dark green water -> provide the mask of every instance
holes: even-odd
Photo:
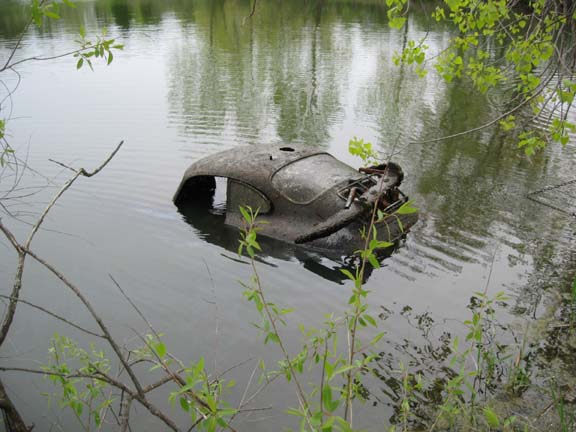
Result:
[[[528,192],[573,179],[576,156],[574,137],[566,149],[554,147],[529,160],[515,149],[513,139],[493,128],[447,141],[415,144],[479,126],[497,116],[506,104],[506,94],[479,95],[465,82],[445,83],[432,71],[422,80],[410,68],[394,66],[391,56],[409,40],[426,36],[432,55],[447,46],[451,30],[426,18],[426,10],[415,10],[402,31],[388,29],[384,1],[261,1],[252,20],[249,1],[81,1],[76,9],[63,11],[63,19],[26,33],[18,58],[54,55],[71,49],[81,24],[93,35],[102,26],[126,48],[111,65],[76,71],[74,59],[24,63],[17,68],[22,80],[14,96],[3,102],[0,117],[10,117],[10,142],[39,174],[27,173],[18,187],[40,187],[38,194],[9,201],[9,209],[21,220],[30,222],[69,174],[48,158],[88,168],[98,165],[122,138],[126,143],[120,153],[98,177],[79,181],[58,204],[35,241],[36,249],[82,287],[122,342],[136,343],[133,329],[146,329],[107,278],[112,273],[157,328],[165,333],[169,348],[182,359],[204,358],[219,371],[249,358],[277,359],[275,351],[264,346],[251,323],[257,319],[252,306],[243,301],[238,280],[249,280],[250,268],[235,260],[236,232],[214,229],[209,218],[198,218],[189,225],[170,200],[186,166],[203,156],[244,144],[299,143],[326,150],[356,167],[361,163],[347,153],[347,143],[354,135],[373,142],[383,154],[395,153],[406,174],[404,188],[421,210],[421,218],[402,247],[367,281],[375,310],[381,305],[396,313],[382,324],[390,341],[383,349],[395,365],[407,356],[393,347],[420,334],[399,313],[407,304],[417,314],[426,313],[457,334],[472,292],[483,290],[490,274],[489,293],[504,290],[513,297],[499,319],[520,322],[560,314],[564,307],[558,296],[568,291],[568,277],[575,272],[573,219],[524,198]],[[333,262],[270,243],[260,266],[263,280],[275,302],[297,309],[290,322],[320,323],[324,313],[345,311],[351,286],[340,281]],[[34,367],[45,358],[50,336],[57,331],[88,342],[68,328],[30,309],[20,308],[1,362]],[[12,375],[5,378],[16,403],[39,430],[51,430],[58,421],[71,431],[74,423],[38,394],[48,388],[44,380]],[[89,326],[90,320],[78,305],[50,275],[29,263],[22,296]],[[275,409],[239,420],[242,431],[277,431],[294,423],[282,410],[297,400],[283,385],[271,386],[255,404]],[[356,425],[380,431],[393,415],[386,383],[373,383],[374,400],[356,410]],[[0,63],[27,21],[20,2],[0,1]],[[0,287],[5,295],[12,284],[15,256],[4,242],[0,244]],[[235,370],[238,385],[230,400],[240,400],[254,362]],[[574,187],[552,197],[568,208],[576,208]],[[23,237],[28,226],[3,215],[4,222]],[[1,193],[11,188],[11,174],[5,170],[0,182]],[[10,89],[16,85],[16,75],[6,71],[1,78]],[[160,426],[142,418],[141,430],[154,430]],[[293,347],[299,339],[296,330],[285,330]],[[0,101],[8,90],[0,87]]]

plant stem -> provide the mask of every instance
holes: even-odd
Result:
[[[277,337],[279,345],[291,374],[294,380],[297,390],[299,402],[306,415],[306,419],[310,424],[310,417],[311,415],[309,405],[306,397],[298,378],[293,367],[291,359],[284,345],[280,336],[273,316],[268,306],[268,304],[265,298],[258,271],[255,264],[255,260],[251,257],[251,264],[259,295],[263,305],[266,315],[272,326],[273,330]]]
[[[360,269],[356,275],[355,286],[354,291],[358,293],[352,316],[352,326],[349,332],[350,338],[349,349],[348,366],[352,366],[356,352],[355,348],[358,320],[362,306],[360,293],[363,283],[365,270],[367,262],[366,254],[363,254]],[[346,395],[344,419],[352,425],[352,409],[351,405],[352,393],[352,380],[353,372],[351,368],[347,373]],[[370,236],[375,223],[378,205],[383,189],[384,182],[380,182],[380,188],[372,210],[371,217],[368,230],[366,231],[366,235],[364,247],[364,251],[368,251]]]

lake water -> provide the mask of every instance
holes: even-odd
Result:
[[[558,295],[566,292],[575,269],[575,219],[525,198],[527,193],[574,179],[575,136],[565,149],[555,145],[530,160],[516,149],[513,138],[494,128],[440,142],[424,142],[482,125],[497,116],[507,104],[505,92],[481,96],[466,81],[447,84],[432,71],[422,80],[408,67],[395,67],[391,56],[408,41],[425,37],[432,56],[448,45],[450,29],[426,18],[426,10],[416,10],[401,31],[387,28],[384,1],[260,1],[252,19],[249,1],[205,0],[87,0],[41,29],[29,30],[16,57],[52,56],[72,49],[81,24],[91,36],[103,27],[125,47],[108,67],[95,61],[94,73],[85,67],[77,72],[73,58],[23,63],[16,68],[22,81],[12,98],[4,100],[7,88],[0,88],[1,118],[9,118],[9,142],[36,172],[27,171],[10,201],[3,201],[17,219],[1,214],[3,221],[23,240],[30,223],[71,173],[48,159],[88,169],[98,166],[122,139],[126,144],[105,170],[93,178],[78,180],[53,209],[32,247],[77,283],[123,343],[137,345],[136,331],[147,329],[108,278],[111,273],[158,330],[163,331],[169,350],[185,361],[204,357],[211,368],[222,370],[252,358],[230,374],[239,382],[230,399],[237,402],[259,357],[271,363],[280,356],[274,347],[267,347],[251,323],[258,320],[255,309],[243,299],[239,281],[250,280],[250,267],[236,258],[236,232],[214,232],[209,221],[190,225],[170,201],[186,167],[201,157],[242,145],[300,144],[327,151],[357,168],[361,162],[347,153],[348,142],[354,135],[371,142],[384,154],[393,153],[406,174],[403,188],[420,210],[420,219],[403,244],[367,282],[374,311],[381,313],[387,341],[382,348],[396,366],[402,358],[417,369],[418,359],[397,348],[420,335],[407,315],[429,314],[441,329],[459,334],[471,295],[476,291],[504,291],[511,296],[508,307],[497,315],[504,322],[521,322],[555,315],[563,307]],[[260,258],[259,271],[270,297],[281,306],[296,308],[284,333],[292,349],[300,339],[295,323],[320,324],[325,313],[345,311],[351,288],[328,259],[303,257],[274,243]],[[36,311],[21,305],[7,342],[2,348],[2,364],[36,367],[46,359],[52,333],[59,332],[89,343],[79,333]],[[51,389],[43,378],[2,374],[14,401],[36,430],[74,430],[74,422],[39,393]],[[27,264],[22,297],[92,328],[91,319],[58,281],[31,261]],[[274,408],[239,419],[237,428],[244,431],[276,431],[295,423],[282,409],[297,402],[290,386],[273,384],[253,404]],[[393,415],[387,383],[373,383],[371,402],[356,409],[356,425],[380,431]],[[1,64],[27,21],[20,2],[3,0],[0,4],[0,60]],[[11,289],[16,258],[4,238],[0,243],[0,287],[4,295]],[[547,196],[568,210],[576,208],[576,187],[571,184]],[[140,431],[161,429],[154,419],[135,418]],[[1,194],[10,188],[14,173],[5,168],[0,183]],[[9,89],[16,85],[17,76],[8,71],[0,77]]]

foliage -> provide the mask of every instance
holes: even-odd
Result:
[[[117,400],[113,395],[114,388],[122,389],[115,379],[110,377],[111,361],[92,344],[89,351],[82,349],[72,339],[56,334],[52,340],[52,346],[49,350],[49,363],[42,368],[48,378],[60,391],[47,395],[50,400],[56,400],[61,408],[70,408],[83,431],[90,431],[95,427],[97,431],[108,426],[104,420]],[[149,372],[162,371],[178,385],[178,389],[170,393],[169,400],[173,405],[177,400],[180,408],[189,415],[191,424],[199,430],[214,432],[218,427],[227,428],[228,422],[238,411],[230,406],[224,398],[229,390],[236,385],[234,380],[215,379],[207,373],[203,357],[185,367],[179,363],[182,369],[178,372],[170,371],[170,365],[179,362],[170,355],[159,334],[147,334],[141,340],[145,343],[131,351],[136,362],[145,362],[150,364]]]
[[[576,35],[576,9],[573,3],[566,3],[559,0],[529,0],[521,3],[504,0],[490,0],[483,2],[474,2],[470,0],[444,0],[431,14],[435,20],[449,23],[456,31],[448,47],[437,56],[434,65],[437,71],[447,82],[463,78],[471,80],[477,90],[482,93],[507,85],[513,89],[511,96],[513,107],[498,118],[504,130],[518,129],[518,145],[530,156],[550,142],[566,145],[569,140],[568,132],[576,132],[576,125],[567,118],[576,94],[576,82],[574,78],[576,51],[574,42]],[[401,53],[396,53],[394,59],[396,63],[416,64],[416,72],[423,77],[425,73],[427,46],[422,41],[410,41]],[[404,25],[408,6],[405,0],[387,0],[390,27],[397,28]],[[526,121],[529,131],[524,124],[518,124],[512,113],[525,107],[529,108]],[[535,118],[541,118],[549,125],[545,131],[531,126]]]
[[[413,40],[408,41],[407,46],[401,53],[395,52],[393,59],[394,63],[398,65],[402,63],[410,65],[416,64],[415,71],[421,79],[427,74],[427,70],[423,66],[428,45],[424,44],[424,38],[418,43]]]
[[[206,368],[204,358],[200,357],[197,362],[190,362],[186,367],[171,355],[162,339],[162,335],[155,332],[151,334],[146,334],[143,339],[144,345],[137,348],[132,351],[138,361],[145,361],[150,364],[150,372],[161,370],[168,376],[173,376],[173,380],[178,384],[178,389],[170,393],[168,400],[173,406],[177,400],[180,408],[189,415],[191,424],[201,430],[214,431],[219,427],[227,427],[228,419],[236,414],[237,410],[233,409],[224,398],[229,390],[235,386],[235,381],[211,377]],[[169,367],[176,363],[181,368],[179,372],[173,372]]]
[[[49,364],[43,368],[50,380],[60,388],[60,394],[46,394],[50,399],[57,398],[60,407],[70,409],[78,420],[83,430],[91,430],[92,425],[99,429],[114,399],[109,392],[109,385],[103,379],[99,378],[99,374],[105,375],[110,372],[110,362],[101,351],[92,346],[89,352],[77,346],[75,342],[66,337],[55,334],[52,340],[52,346],[49,350]],[[84,421],[83,414],[87,416]]]
[[[7,162],[7,158],[15,152],[7,143],[5,139],[5,131],[6,121],[0,118],[0,167],[4,167]]]
[[[86,39],[86,35],[83,26],[80,30],[80,38],[75,42],[80,46],[80,50],[73,55],[78,59],[76,67],[79,69],[86,63],[93,71],[92,58],[102,58],[108,66],[113,60],[113,50],[123,50],[123,45],[114,43],[116,39],[103,39],[106,34],[105,28],[103,31],[102,37],[98,36],[95,42]]]
[[[379,158],[377,152],[373,148],[371,142],[366,142],[362,139],[354,137],[349,142],[348,150],[350,154],[356,156],[360,157],[365,165],[370,165],[375,163]]]
[[[214,431],[219,427],[227,427],[229,418],[236,414],[237,410],[231,407],[224,398],[227,390],[235,386],[235,381],[231,380],[227,381],[215,379],[211,379],[205,368],[204,359],[202,357],[196,364],[192,363],[189,367],[185,368],[182,374],[185,382],[178,390],[170,394],[169,400],[173,402],[177,399],[182,410],[190,414],[191,425],[198,424],[199,430]],[[204,403],[199,405],[196,398],[200,398]]]

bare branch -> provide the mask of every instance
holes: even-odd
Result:
[[[8,69],[13,70],[14,67],[23,63],[31,61],[46,61],[53,60],[70,56],[76,54],[88,51],[93,51],[95,46],[91,45],[93,46],[89,46],[77,49],[60,54],[52,56],[44,57],[31,57],[19,60],[11,64],[6,64],[1,70],[0,68],[0,73]]]
[[[99,173],[114,157],[118,152],[124,143],[124,141],[121,141],[117,146],[115,149],[103,163],[93,171],[91,172],[87,172],[84,168],[80,168],[80,171],[84,177],[91,177]]]
[[[29,368],[11,367],[6,367],[0,366],[0,371],[10,371],[52,376],[58,376],[64,378],[84,378],[100,380],[109,384],[121,390],[131,397],[139,402],[153,415],[160,419],[169,427],[174,431],[179,432],[180,428],[166,415],[144,397],[133,391],[121,382],[100,371],[90,374],[77,372],[69,374],[62,373]]]
[[[161,339],[159,335],[145,316],[125,292],[120,285],[111,274],[107,274],[124,297],[130,304],[156,337],[157,339]]]
[[[0,347],[4,341],[12,324],[16,310],[20,291],[22,287],[22,278],[27,251],[36,233],[45,219],[48,213],[62,195],[74,182],[80,175],[90,177],[101,171],[110,161],[123,145],[124,141],[121,141],[115,149],[105,161],[91,173],[87,172],[82,168],[69,180],[62,187],[47,206],[33,227],[28,237],[24,246],[19,245],[15,238],[9,231],[0,221],[0,229],[7,237],[15,248],[18,254],[18,264],[13,287],[7,312],[0,329]]]
[[[75,173],[77,172],[77,170],[63,163],[53,159],[49,158],[48,160],[66,169],[70,170]]]
[[[16,43],[16,44],[12,50],[6,62],[0,71],[0,73],[10,68],[10,63],[19,47],[28,29],[32,23],[34,18],[30,18],[30,19],[20,34],[19,38]]]
[[[6,392],[1,380],[0,381],[0,408],[3,411],[4,415],[5,424],[10,432],[30,432],[34,426],[28,427],[24,422],[19,413],[11,401],[9,397]]]
[[[104,338],[104,336],[84,328],[65,318],[43,307],[28,301],[21,299],[15,299],[19,302],[27,305],[31,307],[39,310],[67,324],[74,328],[92,336],[100,338]],[[9,296],[0,294],[0,298],[3,298],[11,300],[13,299]]]
[[[20,245],[13,235],[2,223],[1,218],[0,220],[0,229],[7,238],[18,253],[18,254],[22,254],[24,252],[23,251]]]
[[[126,396],[128,397],[125,397],[121,405],[121,413],[120,420],[121,432],[126,432],[129,428],[129,419],[131,406],[133,399],[131,396]]]
[[[257,4],[257,0],[253,0],[253,3],[251,11],[248,17],[248,18],[252,18],[254,16],[256,9]]]

